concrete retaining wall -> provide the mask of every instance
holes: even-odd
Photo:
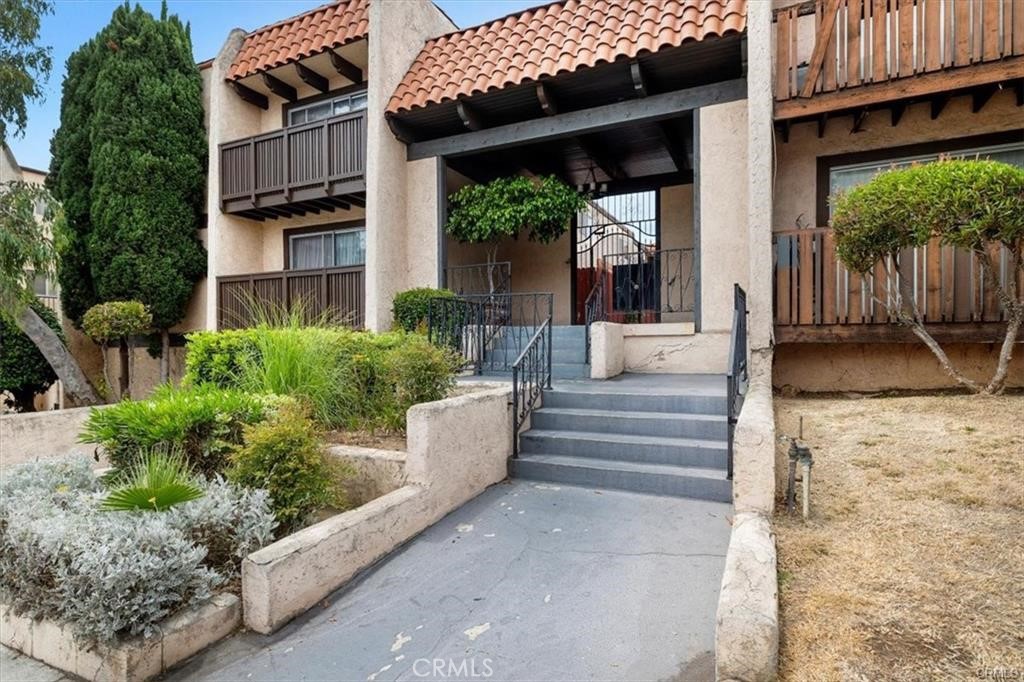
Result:
[[[693,323],[625,324],[598,322],[591,325],[591,379],[608,379],[624,372],[638,373],[719,374],[726,372],[729,338],[729,333],[695,333]]]
[[[150,679],[232,633],[241,624],[241,604],[236,596],[225,593],[195,607],[183,610],[160,623],[154,635],[148,638],[138,637],[113,646],[90,649],[76,642],[69,629],[51,621],[34,621],[30,618],[14,615],[7,606],[0,604],[0,643],[79,678],[109,682],[139,682]]]
[[[378,499],[304,529],[247,556],[242,565],[244,615],[246,625],[257,632],[270,633],[315,604],[370,565],[489,486],[506,478],[512,440],[511,387],[503,385],[411,408],[407,415],[408,451],[405,464],[406,485]]]
[[[75,454],[93,454],[97,446],[78,443],[78,436],[92,408],[85,407],[34,413],[12,414],[0,416],[0,469],[35,460],[59,458]],[[95,469],[110,466],[102,455],[99,462],[95,462]]]

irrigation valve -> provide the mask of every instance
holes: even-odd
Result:
[[[802,515],[804,520],[808,519],[810,510],[810,491],[811,469],[813,465],[813,456],[810,448],[801,442],[803,434],[803,420],[801,416],[800,423],[800,438],[790,438],[790,445],[788,453],[789,463],[789,473],[787,495],[787,512],[791,513],[795,511],[796,483],[796,472],[798,464],[801,469],[802,497]]]

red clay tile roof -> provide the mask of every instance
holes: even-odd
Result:
[[[462,30],[428,41],[393,94],[386,110],[390,113],[397,113],[562,73],[651,52],[704,38],[742,32],[746,27],[747,0],[565,0],[528,10],[480,26]]]
[[[228,71],[228,79],[235,80],[317,54],[329,48],[344,45],[366,37],[368,33],[369,14],[368,9],[369,0],[342,0],[312,10],[308,12],[256,30],[246,36],[239,52]]]

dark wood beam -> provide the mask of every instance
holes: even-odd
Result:
[[[546,115],[551,116],[558,114],[557,102],[550,88],[540,81],[536,85],[536,94],[542,110]]]
[[[553,139],[591,134],[624,125],[660,121],[706,106],[739,100],[746,97],[746,79],[735,79],[631,100],[471,132],[410,144],[407,149],[408,161],[439,156],[450,157],[521,145],[542,143]]]
[[[265,72],[261,74],[265,85],[273,93],[289,101],[293,102],[298,99],[296,89],[271,74]]]
[[[690,153],[687,148],[686,136],[678,134],[676,130],[669,121],[661,121],[656,124],[659,136],[663,145],[671,158],[675,166],[677,171],[683,171],[692,168],[692,158]]]
[[[267,96],[244,85],[237,81],[230,81],[229,84],[239,97],[244,101],[265,110],[269,109],[269,101]]]
[[[853,118],[853,123],[851,129],[851,134],[861,132],[863,125],[869,114],[867,107],[863,107],[854,113]]]
[[[348,202],[338,197],[327,197],[326,201],[331,204],[338,208],[345,210],[350,210],[352,205]]]
[[[348,204],[357,206],[361,207],[365,207],[366,205],[365,197],[358,196],[354,194],[346,194],[338,197]]]
[[[827,120],[828,116],[825,112],[818,117],[817,126],[817,134],[819,139],[824,138],[827,126]]]
[[[333,68],[341,75],[354,83],[363,83],[363,74],[360,68],[340,55],[332,49],[327,49]]]
[[[906,327],[896,324],[865,324],[792,326],[775,324],[775,343],[849,343],[854,342],[877,343],[920,343],[919,339]],[[979,323],[965,322],[954,322],[950,323],[927,323],[924,328],[939,342],[999,342],[1004,336],[1005,324],[996,322]]]
[[[890,107],[891,121],[891,126],[896,127],[900,121],[907,107],[907,102],[905,101],[895,103]]]
[[[618,162],[609,155],[602,149],[598,140],[594,140],[581,136],[574,139],[593,164],[599,168],[612,180],[621,180],[626,179],[628,175]]]
[[[1000,88],[998,84],[992,85],[976,90],[972,94],[972,112],[976,114],[980,112],[992,97]]]
[[[483,122],[481,117],[476,109],[463,100],[456,101],[456,110],[465,128],[471,131],[475,131],[480,130],[486,127]]]
[[[646,97],[648,93],[646,82],[640,63],[634,59],[630,64],[630,73],[633,85],[634,94],[638,97]]]
[[[950,93],[944,93],[934,97],[931,101],[931,105],[930,118],[933,120],[937,120],[950,100],[952,96]]]
[[[791,120],[787,119],[781,121],[777,121],[775,125],[777,131],[781,137],[783,143],[788,143],[790,137],[791,125]]]
[[[1015,87],[1016,95],[1016,103],[1018,107],[1024,106],[1024,79],[1019,79],[1021,80],[1016,81]]]
[[[825,8],[821,20],[821,24],[816,30],[816,40],[814,49],[811,56],[805,80],[800,93],[800,98],[810,98],[813,93],[816,82],[826,59],[827,49],[831,41],[829,39],[835,27],[836,18],[839,10],[840,0],[828,0],[828,4]]]
[[[306,66],[298,62],[294,64],[298,76],[302,81],[321,92],[325,93],[329,91],[329,82],[327,78]]]

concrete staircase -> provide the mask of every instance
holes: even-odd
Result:
[[[727,502],[731,501],[731,482],[726,478],[727,442],[726,378],[719,375],[625,375],[609,381],[563,381],[543,393],[543,405],[532,413],[530,430],[520,435],[520,456],[512,462],[512,475],[527,479]]]
[[[581,379],[589,377],[590,369],[586,361],[586,327],[582,325],[568,326],[552,326],[552,380]],[[500,336],[493,341],[488,352],[488,358],[495,360],[492,364],[503,368],[485,368],[482,374],[489,376],[510,375],[512,366],[522,349],[526,346],[535,330],[531,328],[519,327],[511,327],[504,330]]]

